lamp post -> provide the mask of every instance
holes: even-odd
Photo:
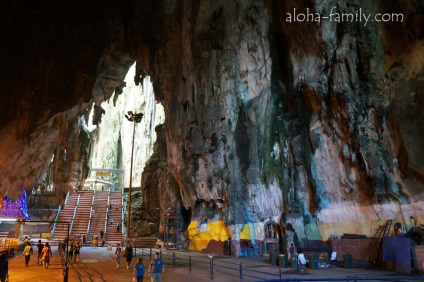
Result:
[[[130,169],[129,189],[128,190],[128,202],[127,206],[128,212],[126,230],[126,236],[128,242],[130,238],[130,232],[131,212],[131,195],[132,181],[133,161],[134,142],[135,132],[135,127],[136,123],[140,123],[143,117],[143,113],[134,113],[131,111],[127,111],[128,115],[125,114],[125,117],[130,121],[134,123],[133,127],[132,146],[131,156]]]

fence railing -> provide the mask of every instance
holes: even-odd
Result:
[[[360,281],[398,281],[396,282],[403,281],[424,281],[424,277],[399,276],[395,277],[396,276],[390,277],[364,277],[360,278],[354,277],[348,277],[342,278],[294,278],[280,279],[262,280],[254,281],[257,282],[296,282],[319,281],[355,281],[353,282]]]
[[[59,255],[60,257],[62,267],[63,275],[63,280],[64,282],[68,282],[68,278],[69,268],[67,261],[68,252],[67,251],[67,244],[64,242],[60,241],[58,244]]]
[[[408,276],[385,276],[363,277],[348,277],[350,276],[335,278],[315,278],[291,277],[293,278],[283,277],[283,268],[274,267],[263,265],[257,268],[257,264],[242,263],[232,262],[228,260],[223,261],[210,255],[202,257],[197,256],[193,256],[188,252],[174,252],[166,250],[153,248],[140,248],[135,244],[133,247],[133,255],[145,259],[151,260],[155,252],[159,252],[166,265],[174,268],[178,267],[187,268],[187,272],[191,275],[193,271],[202,271],[207,273],[209,280],[213,281],[217,275],[222,276],[238,278],[240,282],[245,279],[251,281],[263,282],[267,281],[272,282],[286,282],[321,281],[424,281],[424,277]],[[221,280],[218,277],[217,281]]]
[[[59,204],[58,210],[54,219],[54,221],[51,232],[51,238],[53,238],[56,227],[56,223],[58,219],[61,209],[61,207]]]

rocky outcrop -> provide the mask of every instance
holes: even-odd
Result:
[[[144,1],[77,4],[75,9],[46,4],[24,6],[20,1],[7,1],[8,15],[2,19],[5,36],[12,39],[1,45],[2,63],[0,81],[9,95],[2,100],[2,144],[9,144],[12,135],[20,150],[1,150],[0,171],[12,180],[21,174],[16,170],[4,170],[28,144],[28,134],[57,114],[78,105],[83,108],[92,101],[98,104],[111,96],[114,89],[120,86],[132,59],[136,61],[135,83],[140,83],[145,75],[151,76],[156,98],[165,108],[165,123],[160,127],[161,141],[143,173],[143,206],[153,218],[161,218],[169,207],[175,208],[185,226],[198,230],[199,240],[220,238],[210,223],[221,222],[227,228],[234,242],[243,239],[260,240],[264,239],[263,224],[270,219],[279,223],[288,241],[303,244],[305,240],[323,240],[342,233],[357,233],[372,235],[377,225],[390,218],[410,226],[410,216],[417,222],[423,222],[423,115],[420,110],[423,103],[423,7],[416,1],[319,1]],[[333,18],[319,20],[293,21],[294,11]],[[385,15],[385,22],[365,21],[365,16]],[[354,15],[351,21],[335,21],[337,13]],[[20,42],[30,49],[31,59],[19,57],[24,48]],[[24,154],[23,161],[32,164],[31,154]],[[394,14],[403,14],[403,22],[393,20]],[[28,27],[28,13],[34,14],[32,26]],[[2,180],[2,187],[19,182]],[[43,18],[59,24],[49,26]],[[67,160],[77,163],[78,155]]]

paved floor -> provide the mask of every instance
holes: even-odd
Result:
[[[239,275],[241,263],[243,274],[243,282],[248,282],[269,279],[279,279],[280,271],[283,278],[292,278],[301,277],[305,278],[342,277],[393,276],[397,273],[379,269],[368,269],[360,268],[346,269],[339,267],[312,269],[306,269],[305,274],[299,274],[296,270],[272,266],[265,258],[244,258],[214,257],[214,281],[231,282],[241,281]],[[79,281],[83,282],[88,281],[93,282],[132,281],[135,260],[134,258],[130,269],[126,269],[125,262],[121,261],[120,268],[116,269],[114,260],[112,262],[113,250],[108,252],[107,248],[82,247],[81,252],[81,262],[70,264],[68,282],[74,282]],[[207,255],[196,252],[180,251],[175,251],[175,260],[172,252],[164,251],[163,255],[166,266],[163,278],[163,282],[180,282],[211,281],[210,264],[210,259]],[[58,254],[57,246],[53,246],[53,254],[50,267],[44,271],[42,266],[37,266],[36,256],[32,256],[28,267],[25,267],[24,258],[21,252],[9,259],[10,282],[19,281],[43,282],[64,281],[62,273],[63,273]],[[146,249],[143,254],[137,249],[137,257],[142,257],[145,267],[150,260],[150,251]],[[191,259],[192,265],[190,274],[188,259]],[[144,281],[150,281],[150,277],[145,277]],[[175,261],[175,268],[172,266]]]

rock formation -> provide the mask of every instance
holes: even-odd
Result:
[[[409,0],[379,1],[352,0],[286,1],[92,1],[87,2],[5,1],[1,19],[0,83],[3,87],[0,124],[0,188],[12,195],[19,185],[33,186],[55,154],[55,185],[64,191],[84,177],[89,137],[78,125],[78,120],[86,117],[92,101],[98,106],[122,86],[122,81],[132,62],[136,61],[135,83],[140,83],[145,75],[151,76],[157,101],[163,105],[166,118],[164,124],[157,128],[158,138],[154,153],[143,173],[143,209],[162,223],[168,207],[174,209],[184,223],[197,249],[203,248],[209,240],[225,240],[231,237],[237,254],[237,242],[242,239],[263,240],[263,224],[271,219],[278,222],[287,240],[302,245],[307,240],[323,240],[346,233],[373,234],[377,225],[391,219],[409,225],[409,217],[422,224],[424,211],[424,142],[423,87],[424,43],[423,39],[424,7],[422,2]],[[351,20],[336,20],[342,15],[352,14]],[[59,153],[66,148],[66,161]],[[310,18],[295,17],[296,12]],[[102,122],[100,110],[96,122]]]

